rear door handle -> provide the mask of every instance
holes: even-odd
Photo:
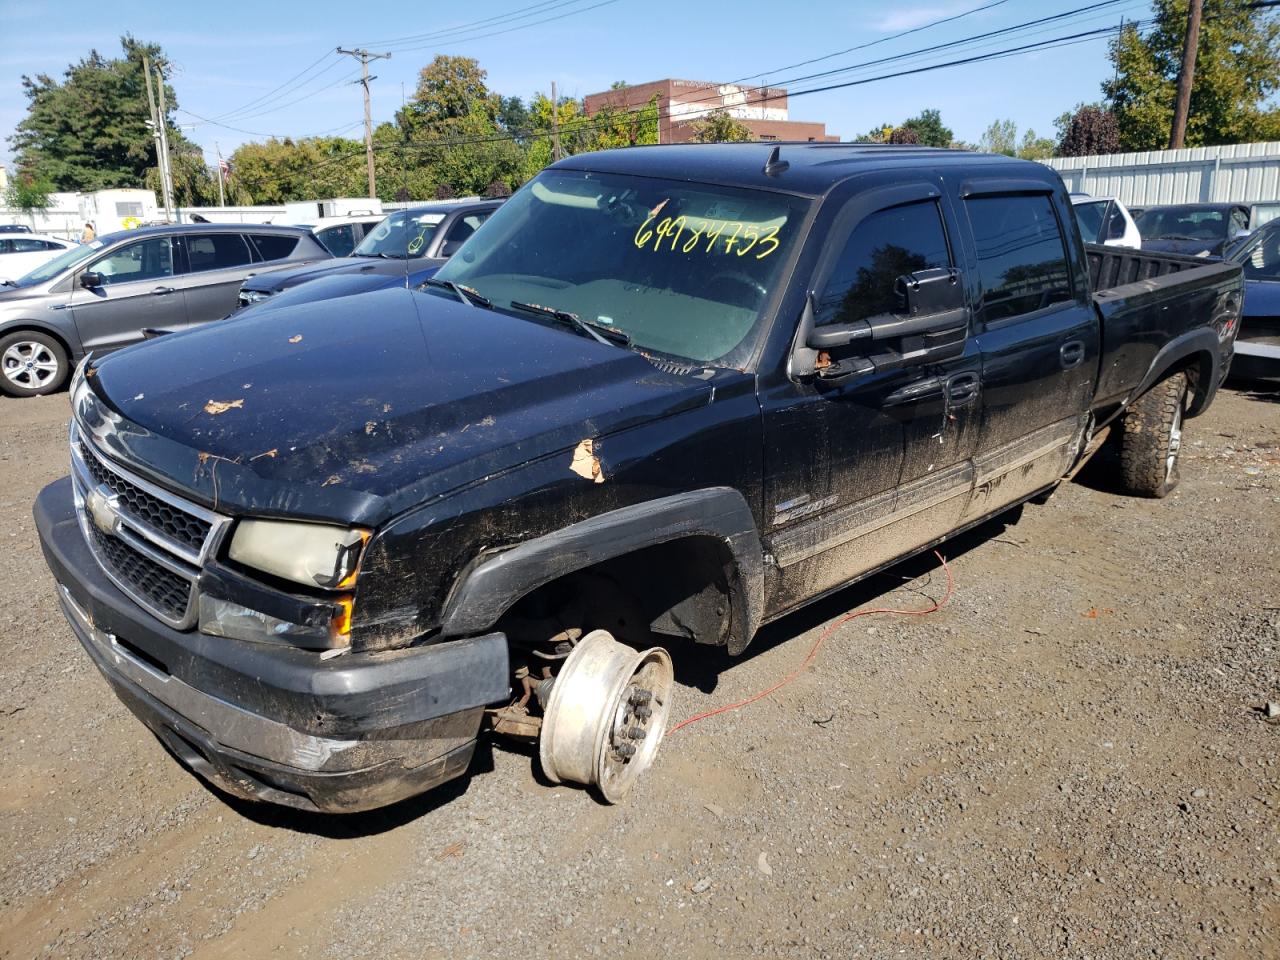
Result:
[[[1060,347],[1060,362],[1063,369],[1071,369],[1077,366],[1083,361],[1085,354],[1085,346],[1082,340],[1073,340],[1065,343]]]
[[[175,292],[175,288],[171,287],[157,286],[151,292],[152,295],[163,295]]]
[[[947,397],[949,405],[953,407],[965,405],[971,402],[977,397],[979,390],[979,379],[976,373],[963,373],[952,377],[947,383]]]

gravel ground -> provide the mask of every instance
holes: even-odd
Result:
[[[524,956],[695,957],[1280,957],[1280,728],[1263,719],[1264,703],[1280,700],[1280,395],[1228,391],[1189,428],[1182,487],[1165,502],[1126,499],[1110,489],[1106,463],[1094,464],[1048,502],[947,544],[956,596],[941,612],[922,618],[865,617],[841,626],[803,677],[767,700],[676,732],[625,806],[604,807],[580,790],[546,785],[530,755],[497,748],[478,757],[473,777],[387,811],[342,819],[229,801],[180,768],[111,694],[61,619],[33,529],[29,505],[40,486],[65,472],[66,396],[0,403],[0,514],[3,520],[0,725],[0,957],[231,957],[406,958]],[[795,668],[825,624],[858,605],[925,605],[945,587],[935,560],[921,557],[767,628],[744,659],[729,661],[716,651],[677,649],[679,716],[742,698]]]

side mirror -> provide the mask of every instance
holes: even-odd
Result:
[[[103,276],[98,272],[87,271],[81,274],[79,282],[81,286],[87,289],[97,289],[103,285]]]

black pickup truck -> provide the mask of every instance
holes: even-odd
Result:
[[[534,739],[550,778],[594,785],[607,800],[620,798],[654,757],[672,705],[671,651],[690,657],[690,641],[742,652],[763,623],[1027,500],[1045,496],[1109,436],[1119,450],[1117,482],[1135,494],[1162,497],[1177,483],[1182,422],[1206,409],[1230,364],[1242,296],[1238,265],[1084,246],[1059,176],[1039,164],[964,152],[838,144],[646,147],[571,157],[543,171],[494,214],[427,286],[317,303],[163,338],[82,365],[72,385],[71,476],[46,487],[34,505],[39,534],[71,628],[117,693],[182,762],[231,793],[309,809],[352,811],[384,805],[464,773],[482,731]]]

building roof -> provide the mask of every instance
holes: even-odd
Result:
[[[907,167],[941,168],[951,166],[980,167],[993,174],[1014,169],[1023,177],[1033,173],[1036,179],[1057,181],[1054,172],[1040,164],[1004,156],[913,145],[766,141],[746,143],[652,145],[580,154],[559,161],[554,167],[638,175],[693,182],[711,182],[734,186],[771,190],[815,197],[826,193],[836,184],[852,175],[883,169]],[[769,176],[763,170],[774,149],[779,149],[779,159],[790,164],[785,171]]]

